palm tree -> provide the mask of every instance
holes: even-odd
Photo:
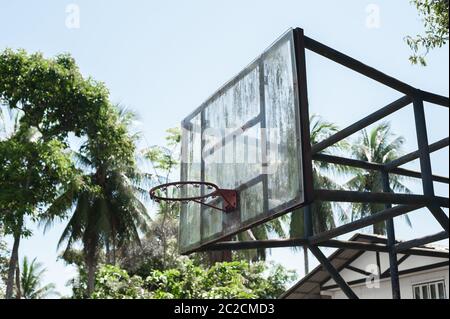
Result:
[[[339,205],[334,205],[329,202],[316,202],[311,205],[313,228],[315,233],[323,232],[336,227],[334,210],[338,211],[337,217],[342,221],[346,220],[346,216]],[[348,171],[343,167],[329,164],[325,162],[313,161],[313,184],[315,188],[326,189],[341,189],[340,185],[333,181],[332,177],[337,173],[345,173]],[[334,124],[326,121],[317,115],[312,115],[310,119],[311,127],[311,144],[314,145],[334,134],[340,129]],[[304,227],[303,209],[292,212],[290,220],[289,231],[291,238],[301,238],[305,236]],[[341,142],[329,147],[321,153],[328,154],[332,152],[337,152],[347,149],[347,143]],[[309,273],[309,261],[307,248],[303,246],[305,274]]]
[[[55,291],[55,285],[52,283],[42,286],[42,278],[46,270],[41,263],[37,262],[35,257],[30,263],[25,255],[22,262],[21,288],[22,297],[26,299],[40,299],[45,298],[51,295],[58,295]]]
[[[405,141],[405,139],[392,133],[389,123],[385,122],[373,128],[369,132],[366,130],[362,131],[361,135],[352,148],[353,155],[356,159],[381,164],[387,163],[397,158]],[[358,171],[355,176],[347,183],[348,188],[356,191],[365,192],[382,192],[383,188],[380,173],[373,171]],[[384,204],[370,203],[354,203],[352,206],[352,220],[357,219],[374,214],[385,208]],[[402,182],[402,178],[397,175],[390,175],[390,186],[393,191],[407,193],[411,192]],[[373,225],[373,233],[382,235],[386,235],[386,225],[383,221]],[[408,226],[412,225],[407,215],[404,215]]]
[[[139,231],[146,231],[149,218],[146,208],[141,200],[147,197],[147,191],[140,186],[145,182],[147,176],[138,171],[133,160],[125,163],[114,161],[101,161],[97,156],[97,152],[101,153],[107,145],[98,145],[99,150],[89,151],[85,154],[74,152],[74,156],[87,173],[81,174],[75,178],[54,203],[47,210],[48,216],[62,216],[65,212],[73,211],[72,215],[61,236],[58,246],[67,241],[66,252],[70,251],[74,243],[80,241],[83,245],[83,251],[87,272],[87,294],[90,295],[94,291],[95,275],[100,250],[105,246],[109,257],[112,249],[112,258],[108,258],[108,262],[115,263],[117,249],[131,242],[139,244]],[[118,120],[116,124],[119,128],[125,129],[132,117],[129,112],[121,110],[117,112]],[[46,221],[46,228],[52,224],[54,218],[50,217]],[[134,142],[135,137],[127,135]]]
[[[286,237],[286,232],[283,227],[283,223],[287,221],[286,220],[285,216],[283,216],[278,218],[238,234],[237,237],[238,241],[261,240],[268,240],[271,234],[281,238]],[[239,259],[245,259],[251,261],[265,261],[267,257],[267,252],[271,253],[269,249],[261,248],[256,249],[245,250],[238,253]]]

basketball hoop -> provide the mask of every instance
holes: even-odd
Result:
[[[219,188],[216,184],[208,182],[190,181],[181,181],[177,182],[174,182],[162,184],[152,188],[149,193],[152,200],[156,202],[167,201],[187,203],[188,202],[195,202],[227,213],[236,210],[237,206],[237,197],[238,199],[237,191],[233,190]],[[187,197],[177,197],[161,196],[158,191],[168,194],[166,191],[170,188],[182,189],[184,187],[190,187],[198,189],[202,187],[203,186],[205,191],[209,191],[207,194],[203,195]],[[205,202],[208,198],[212,198],[220,197],[224,200],[225,207],[221,208]]]

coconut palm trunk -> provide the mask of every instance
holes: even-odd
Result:
[[[20,238],[21,238],[20,233],[16,233],[14,236],[13,248],[11,254],[10,260],[9,263],[7,280],[6,293],[6,299],[12,299],[13,297],[14,285],[15,274],[19,256],[19,252]]]
[[[304,270],[306,276],[309,272],[309,261],[308,248],[305,246],[303,246],[304,260]]]
[[[5,295],[6,299],[12,299],[13,295],[14,285],[14,277],[19,260],[19,248],[22,228],[24,223],[23,216],[18,221],[16,230],[14,233],[14,238],[13,247],[10,260],[8,272],[6,293]],[[24,187],[24,189],[27,190],[29,189],[31,177],[29,171],[30,173],[30,164],[28,164],[27,169],[28,175],[26,180],[25,185],[19,185]],[[17,289],[20,296],[20,273],[17,282]]]
[[[112,265],[116,266],[116,261],[117,255],[116,251],[117,247],[116,240],[116,233],[113,225],[112,227],[112,236],[113,234],[112,241]]]
[[[96,264],[96,260],[95,255],[94,257],[92,253],[88,253],[85,258],[85,262],[87,266],[88,273],[87,284],[87,293],[89,297],[91,296],[95,289],[95,282]]]
[[[16,285],[16,299],[21,299],[22,297],[21,285],[20,270],[19,262],[17,262],[16,265],[15,277]]]
[[[107,238],[105,240],[105,251],[106,263],[108,264],[112,264],[112,261],[110,245],[110,240],[111,239]]]

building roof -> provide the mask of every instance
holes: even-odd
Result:
[[[323,284],[329,281],[331,277],[327,271],[320,265],[313,270],[280,296],[281,299],[316,299],[321,297],[320,291]],[[331,264],[339,271],[343,269],[354,261],[367,251],[344,248],[340,248],[328,257]],[[351,237],[350,241],[378,244],[387,244],[387,238],[382,236],[357,233]],[[431,244],[428,245],[420,246],[421,249],[429,250],[432,256],[434,251],[437,257],[442,257],[442,253],[446,253],[448,256],[449,249],[443,246]]]

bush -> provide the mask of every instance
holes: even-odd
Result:
[[[106,265],[101,267],[96,277],[96,288],[92,298],[121,299],[151,298],[158,299],[254,299],[262,298],[266,299],[277,298],[286,288],[286,284],[295,279],[294,272],[285,270],[281,265],[273,265],[269,267],[263,263],[249,263],[244,261],[224,263],[218,263],[208,269],[201,266],[197,266],[187,259],[176,269],[171,269],[163,271],[157,270],[151,271],[144,281],[139,275],[130,277],[126,271],[114,266]]]
[[[96,276],[96,287],[95,291],[92,295],[92,299],[141,299],[149,297],[148,293],[143,287],[144,280],[137,276],[130,277],[126,271],[121,269],[118,267],[110,265],[104,265],[99,270]]]

